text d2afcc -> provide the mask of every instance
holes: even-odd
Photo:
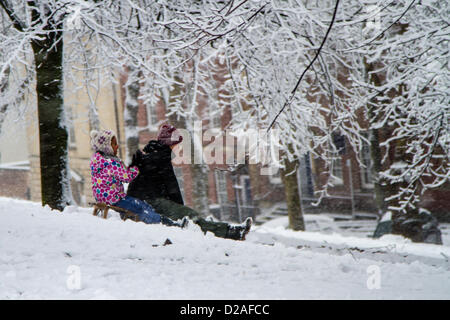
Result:
[[[270,315],[270,304],[215,304],[213,305],[209,304],[206,306],[204,305],[188,304],[179,307],[179,315],[184,316],[191,315],[204,316],[208,318],[213,318],[214,316],[225,315],[244,316],[255,315],[266,316]]]

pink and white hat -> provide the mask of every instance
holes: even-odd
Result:
[[[116,136],[114,132],[111,130],[104,130],[98,131],[93,129],[90,133],[91,141],[91,145],[94,151],[96,152],[100,151],[107,155],[114,155],[114,152],[112,148],[111,143],[112,138]]]

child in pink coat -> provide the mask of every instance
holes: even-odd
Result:
[[[118,146],[117,139],[113,131],[109,130],[97,131],[93,130],[90,134],[91,138],[91,146],[95,150],[90,162],[91,174],[91,178],[93,195],[97,202],[116,206],[136,213],[141,221],[145,223],[161,223],[171,226],[184,226],[188,220],[184,219],[180,224],[156,213],[152,207],[146,202],[130,196],[127,196],[124,189],[123,183],[128,183],[135,179],[139,173],[138,167],[134,166],[127,167],[117,156]]]

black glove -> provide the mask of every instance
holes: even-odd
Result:
[[[137,150],[135,154],[133,155],[132,160],[129,167],[134,166],[140,167],[140,166],[142,163],[143,154],[141,150]]]

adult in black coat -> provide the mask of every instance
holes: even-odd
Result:
[[[172,134],[176,129],[172,126],[165,124],[161,129],[157,140],[151,140],[143,149],[142,153],[139,149],[133,157],[131,165],[136,165],[139,169],[139,175],[128,185],[127,195],[143,200],[150,204],[158,213],[173,220],[179,220],[186,216],[190,218],[195,224],[199,225],[203,232],[209,231],[219,237],[237,240],[244,240],[246,235],[249,231],[253,220],[249,217],[242,225],[231,225],[227,223],[207,220],[202,217],[198,212],[184,205],[183,199],[180,190],[171,162],[172,150],[173,146],[183,141],[181,136],[177,139],[172,138]]]
[[[184,206],[183,199],[180,190],[177,179],[175,175],[171,161],[171,147],[157,140],[152,140],[143,148],[144,154],[138,149],[133,160],[139,168],[140,174],[129,184],[128,191],[128,195],[137,197],[149,201],[159,198],[167,199]]]

